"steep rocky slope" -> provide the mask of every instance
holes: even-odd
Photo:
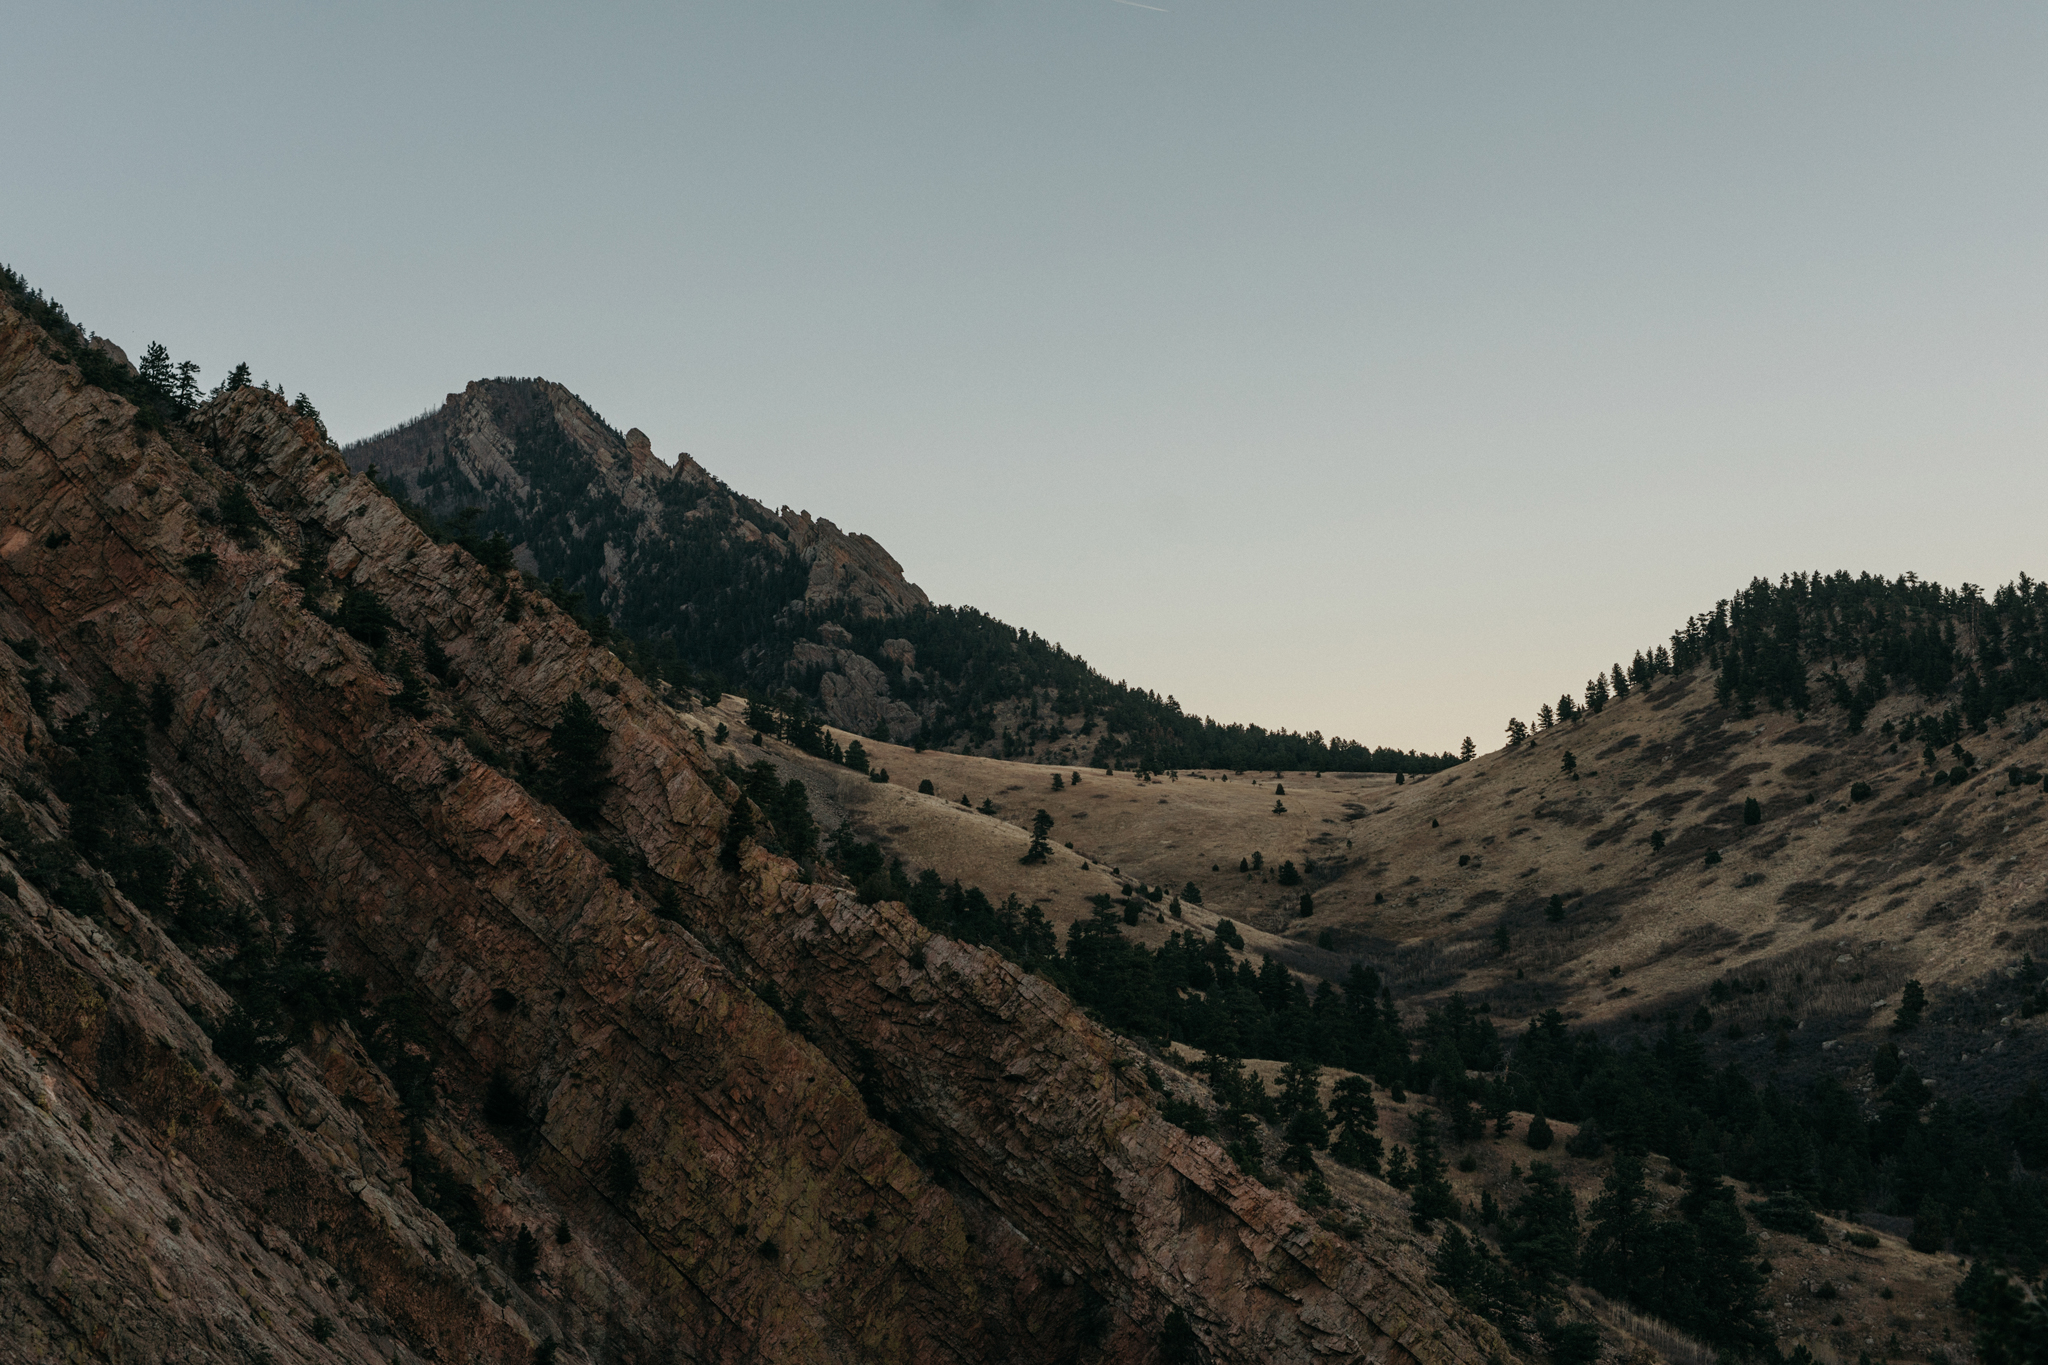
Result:
[[[676,713],[542,597],[427,538],[276,396],[245,387],[161,431],[67,362],[81,340],[0,305],[0,616],[5,881],[0,893],[0,1336],[20,1360],[1152,1360],[1170,1313],[1184,1314],[1209,1361],[1480,1361],[1506,1349],[1429,1284],[1413,1252],[1371,1228],[1344,1241],[1155,1113],[1156,1097],[1126,1072],[1133,1050],[1082,1019],[1057,992],[991,954],[934,937],[892,905],[863,906],[740,836],[727,784]],[[575,697],[604,728],[601,810],[582,832],[530,792]],[[268,1054],[246,1026],[267,1007],[257,987],[282,993],[286,1029],[332,989],[319,1023]],[[368,985],[363,1003],[324,977],[254,973],[319,954]],[[94,774],[119,771],[142,783],[118,796]],[[116,831],[89,864],[79,854],[94,829]]]

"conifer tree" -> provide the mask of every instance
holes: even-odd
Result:
[[[1476,756],[1476,747],[1472,738],[1468,735],[1463,739],[1460,749],[1460,762],[1470,762]]]
[[[1341,1127],[1331,1153],[1344,1165],[1375,1175],[1379,1173],[1383,1150],[1381,1140],[1376,1133],[1377,1113],[1370,1082],[1353,1074],[1340,1079],[1333,1089],[1330,1111],[1332,1120]]]
[[[1538,1151],[1547,1150],[1554,1142],[1554,1134],[1545,1117],[1542,1104],[1539,1099],[1524,1136],[1525,1143],[1530,1149]]]
[[[1508,1261],[1545,1291],[1554,1292],[1577,1273],[1580,1223],[1576,1200],[1556,1169],[1544,1161],[1532,1162],[1525,1176],[1527,1191],[1512,1210],[1502,1235],[1502,1249]]]
[[[1048,837],[1055,822],[1047,811],[1040,809],[1032,821],[1032,836],[1027,852],[1020,861],[1026,864],[1042,864],[1050,858],[1052,849]]]
[[[144,352],[138,370],[138,377],[166,401],[174,401],[177,387],[177,371],[171,361],[167,348],[160,342],[152,341]]]
[[[1517,747],[1527,739],[1529,734],[1529,727],[1517,718],[1511,718],[1507,726],[1508,748]]]
[[[1414,1143],[1411,1200],[1411,1221],[1423,1231],[1436,1220],[1455,1217],[1460,1206],[1447,1178],[1448,1167],[1438,1145],[1434,1116],[1426,1111],[1413,1115]]]
[[[570,696],[549,739],[550,759],[543,782],[547,798],[574,824],[584,828],[596,823],[610,769],[603,756],[610,736],[579,692]]]
[[[1554,726],[1556,719],[1553,709],[1547,702],[1539,707],[1537,714],[1537,725],[1540,730],[1546,731]]]

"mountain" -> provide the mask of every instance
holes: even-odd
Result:
[[[536,378],[474,381],[434,411],[343,451],[352,469],[371,472],[439,537],[504,538],[522,569],[560,583],[556,598],[633,642],[624,655],[645,673],[678,684],[801,696],[831,724],[861,735],[1050,763],[1165,769],[1201,765],[1428,772],[1455,759],[1189,716],[1171,697],[1109,680],[1056,644],[967,608],[935,606],[876,541],[788,508],[772,509],[732,491],[685,454],[671,467],[656,458],[638,429],[621,434],[561,385]]]
[[[1049,981],[773,850],[781,798],[755,803],[692,733],[704,718],[648,686],[542,591],[426,534],[324,440],[315,412],[237,378],[204,402],[111,355],[9,273],[0,317],[0,910],[0,1338],[20,1360],[883,1361],[1481,1361],[1513,1358],[1501,1336],[1436,1284],[1413,1241],[1369,1212],[1315,1215],[1164,1114],[1207,1095],[1169,1056],[1097,1026]]]
[[[1514,1163],[1539,1150],[1591,1215],[1622,1151],[1644,1152],[1669,1185],[1721,1171],[1749,1187],[1739,1214],[1765,1251],[1778,1347],[1860,1351],[1849,1324],[1888,1321],[1901,1353],[1930,1353],[1982,1329],[2007,1342],[2040,1336],[2019,1308],[1997,1329],[1958,1311],[1988,1304],[1960,1258],[2038,1278],[2048,1240],[2048,789],[2041,660],[2048,655],[2048,592],[2026,577],[1996,591],[1836,573],[1756,583],[1543,716],[1502,749],[1428,777],[1208,770],[1052,776],[1044,767],[867,742],[861,771],[820,760],[790,740],[750,743],[731,705],[718,735],[736,763],[763,758],[805,786],[864,896],[900,895],[933,928],[1001,944],[1017,938],[970,897],[929,894],[923,874],[979,889],[982,904],[1024,904],[1069,936],[1066,958],[1044,969],[1107,1023],[1199,1053],[1373,1075],[1385,1134],[1420,1112],[1463,1134],[1452,1184],[1465,1204],[1513,1209],[1528,1191]],[[1672,1291],[1673,1275],[1646,1262],[1627,1274],[1588,1255],[1581,1306],[1620,1356],[1640,1345],[1629,1312],[1739,1351],[1736,1318]],[[1108,971],[1080,951],[1101,908],[1121,916],[1132,951]],[[1361,1028],[1352,1004],[1358,970],[1400,1015],[1404,1042]],[[1218,944],[1239,940],[1264,966],[1231,989],[1206,966]],[[1466,1222],[1475,1242],[1511,1250],[1514,1222]],[[1442,1273],[1497,1309],[1482,1265]],[[1048,857],[1020,862],[1038,816],[1051,820]],[[1371,1208],[1375,1190],[1331,1170],[1342,1197]]]

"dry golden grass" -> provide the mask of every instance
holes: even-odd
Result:
[[[826,827],[845,821],[909,865],[1039,904],[1056,924],[1083,916],[1089,897],[1137,884],[1202,890],[1180,924],[1148,917],[1135,934],[1155,945],[1173,928],[1236,921],[1251,953],[1273,952],[1298,970],[1336,976],[1353,957],[1378,964],[1411,1016],[1452,989],[1485,999],[1505,1035],[1550,1005],[1589,1025],[1691,1013],[1718,980],[1734,990],[1710,1007],[1717,1036],[1740,1035],[1763,1068],[1779,1029],[1798,1058],[1869,1090],[1867,1057],[1894,1013],[1903,981],[1917,977],[1936,1001],[1976,991],[1998,1028],[1974,1049],[2038,1055],[2048,1018],[2000,1017],[1998,975],[2026,949],[2048,962],[2048,804],[2041,786],[2010,787],[2005,766],[2048,767],[2048,734],[2027,740],[2017,726],[1967,740],[1985,776],[1927,791],[1917,745],[1890,748],[1879,727],[1916,709],[1906,697],[1881,702],[1861,736],[1844,736],[1838,717],[1730,716],[1713,708],[1705,680],[1668,680],[1531,744],[1399,786],[1386,776],[1189,772],[1152,780],[1082,768],[1080,784],[1051,790],[1052,767],[863,742],[888,784],[746,737],[737,699],[703,715],[706,730],[724,719],[742,764],[766,755],[807,783]],[[1961,1270],[1954,1257],[1916,1254],[1888,1233],[1868,1251],[1843,1242],[1844,1226],[1826,1219],[1827,1246],[1769,1233],[1774,1311],[1785,1350],[1804,1342],[1823,1360],[1945,1351],[1963,1360],[1967,1333],[1948,1296]],[[1578,1309],[1606,1330],[1619,1358],[1697,1363],[1712,1353],[1665,1326],[1589,1297]],[[1405,1229],[1407,1196],[1325,1161],[1336,1202],[1325,1222]],[[1451,1177],[1463,1200],[1519,1198],[1509,1165],[1539,1159],[1515,1136],[1450,1149],[1476,1167]],[[1607,1166],[1564,1153],[1573,1126],[1553,1121],[1558,1142],[1544,1154],[1588,1204]],[[1042,868],[1020,865],[1033,813],[1053,815],[1056,856]],[[1922,1033],[1903,1042],[1938,1090],[1973,1083],[1944,1065]],[[1408,1142],[1407,1112],[1378,1092],[1386,1142]],[[1278,885],[1278,867],[1317,865],[1298,888]],[[1553,893],[1567,900],[1564,922],[1551,924],[1542,908]],[[1744,797],[1763,803],[1761,825],[1740,825]],[[1848,801],[1856,780],[1877,789],[1869,802]],[[1302,890],[1314,894],[1312,917],[1294,913]],[[1272,1086],[1280,1064],[1249,1062]],[[1561,769],[1567,748],[1577,757],[1577,781]],[[1333,953],[1313,947],[1324,930],[1337,939]],[[1650,831],[1665,831],[1668,847],[1653,853]],[[1256,850],[1262,872],[1236,870]]]

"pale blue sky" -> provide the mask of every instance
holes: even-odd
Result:
[[[2048,301],[2048,12],[2038,6],[1257,4],[1236,0],[840,3],[759,0],[723,5],[10,5],[0,59],[0,114],[10,132],[0,257],[131,349],[156,337],[215,377],[236,360],[317,401],[342,439],[390,426],[480,375],[545,374],[747,491],[876,535],[937,600],[975,604],[1205,713],[1407,746],[1495,745],[1501,726],[1761,574],[1843,567],[1991,583],[2048,569],[2042,538]]]

